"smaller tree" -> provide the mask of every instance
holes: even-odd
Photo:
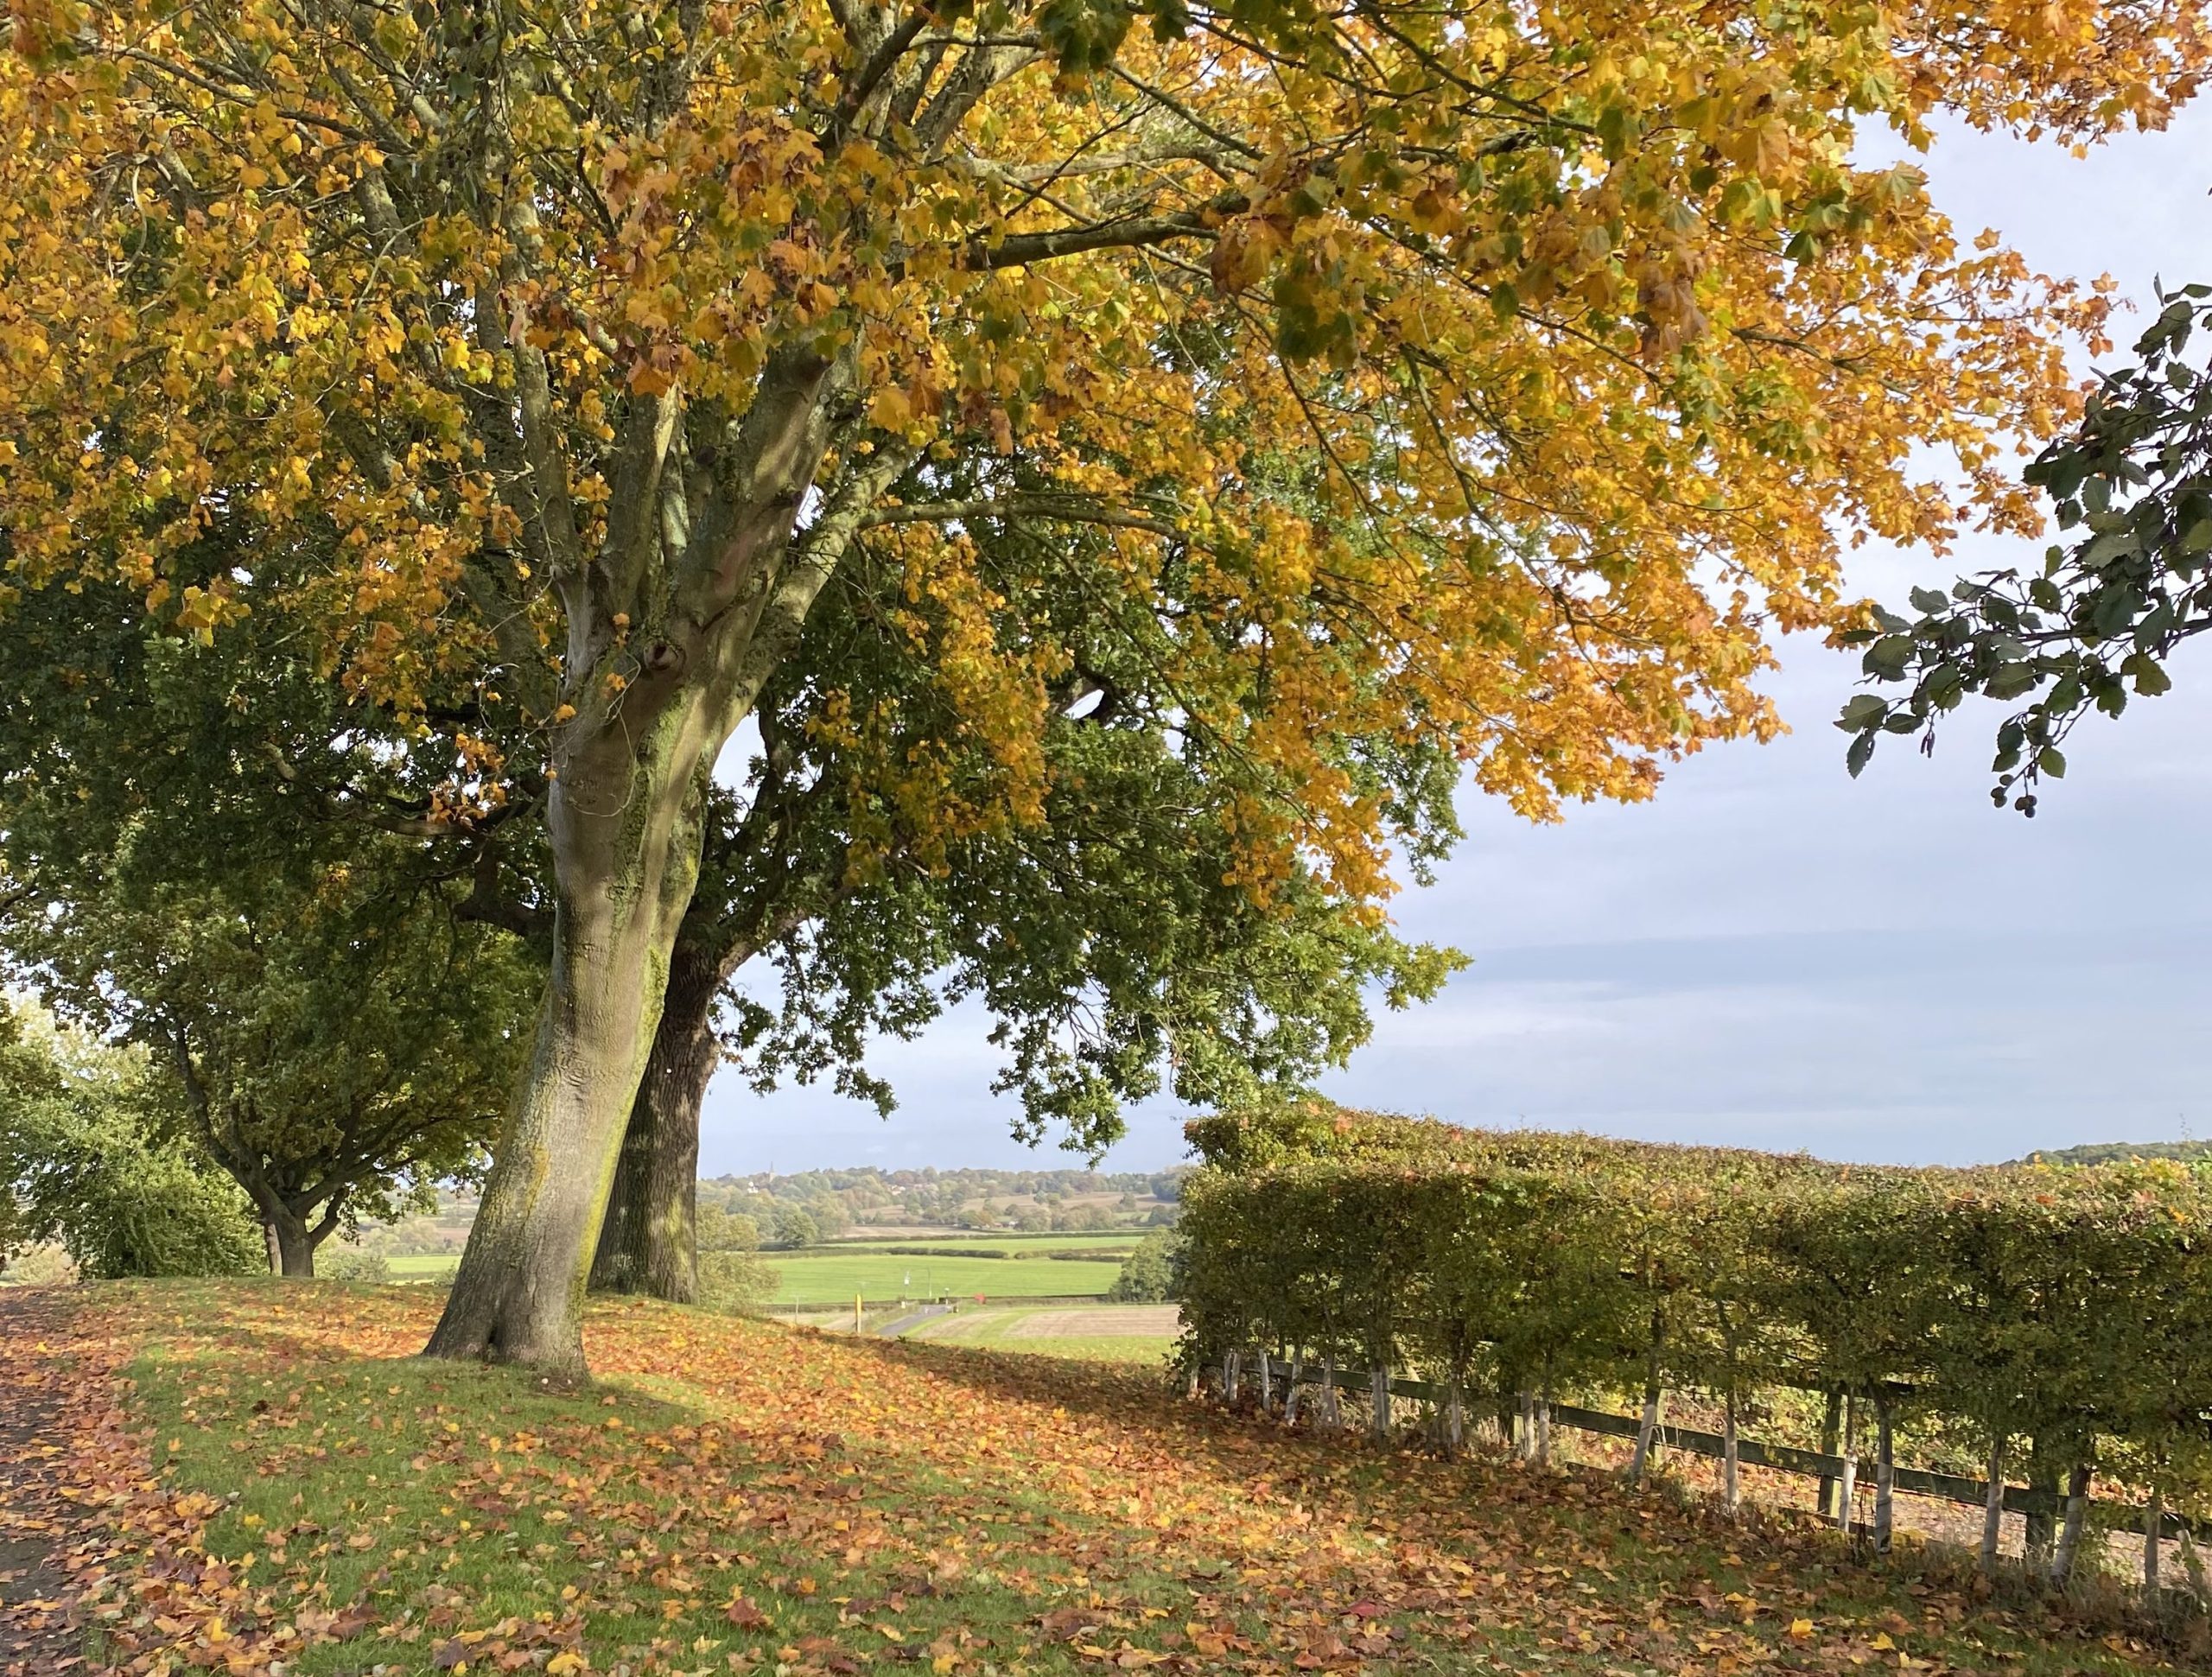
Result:
[[[0,1270],[27,1248],[58,1241],[84,1275],[99,1278],[248,1273],[259,1267],[263,1250],[245,1199],[175,1136],[162,1089],[141,1052],[113,1046],[55,1025],[49,1015],[0,1000]]]
[[[1181,1249],[1181,1237],[1173,1230],[1164,1229],[1146,1236],[1124,1261],[1120,1273],[1106,1296],[1114,1302],[1154,1303],[1169,1301],[1176,1296],[1176,1283]]]

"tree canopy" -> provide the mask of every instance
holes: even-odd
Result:
[[[817,599],[870,531],[918,606],[955,740],[998,768],[987,797],[944,799],[932,740],[877,764],[880,793],[962,836],[1034,824],[1060,773],[1046,727],[1079,649],[997,632],[1030,576],[988,563],[979,524],[1102,532],[1081,586],[1159,676],[1160,727],[1253,766],[1223,813],[1227,882],[1267,909],[1308,895],[1375,920],[1412,827],[1343,741],[1420,742],[1532,816],[1573,797],[1644,796],[1671,753],[1777,725],[1756,684],[1771,630],[1840,622],[1835,552],[1846,531],[1942,543],[1964,518],[2024,529],[2034,510],[2003,462],[2069,416],[2063,340],[2098,332],[2105,304],[1952,233],[1912,165],[1855,165],[1855,134],[1872,121],[1923,147],[1936,112],[2079,137],[2163,118],[2197,83],[2202,24],[2184,3],[1709,8],[990,0],[971,4],[547,0],[371,9],[327,0],[21,6],[0,87],[0,529],[17,587],[118,580],[156,620],[212,637],[275,589],[328,676],[443,752],[422,818],[464,828],[541,795],[552,912],[549,1004],[435,1350],[576,1366],[575,1305],[695,884],[712,765],[793,657]],[[855,705],[820,724],[865,742],[874,718]],[[1964,470],[1967,503],[1921,462],[1935,449]]]

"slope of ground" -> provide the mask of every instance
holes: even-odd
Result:
[[[1100,1305],[1091,1306],[996,1309],[976,1307],[922,1321],[906,1331],[906,1337],[1032,1354],[1160,1365],[1173,1345],[1178,1331],[1178,1312],[1173,1305]]]
[[[517,1371],[414,1362],[435,1303],[415,1289],[246,1282],[105,1286],[67,1293],[40,1338],[0,1333],[0,1407],[26,1388],[55,1394],[73,1503],[96,1513],[108,1537],[58,1553],[116,1667],[149,1674],[194,1666],[232,1673],[752,1672],[799,1677],[903,1666],[990,1677],[1114,1670],[1586,1674],[1942,1672],[2130,1673],[2174,1669],[2139,1647],[1998,1610],[1971,1586],[1909,1558],[1865,1568],[1826,1533],[1738,1528],[1593,1473],[1440,1463],[1226,1416],[1173,1397],[1158,1375],[942,1345],[827,1336],[632,1303],[594,1309],[588,1341],[601,1386],[564,1394]]]

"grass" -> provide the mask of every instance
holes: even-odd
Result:
[[[459,1256],[457,1253],[443,1254],[416,1254],[389,1255],[386,1260],[389,1272],[395,1280],[443,1279],[451,1275],[458,1266]]]
[[[907,1664],[938,1677],[1041,1677],[1159,1667],[1169,1672],[1544,1673],[1549,1677],[1917,1669],[2063,1677],[2175,1670],[2139,1645],[2083,1635],[2050,1609],[1999,1610],[1962,1574],[1909,1557],[1864,1566],[1828,1532],[1741,1527],[1590,1471],[1544,1471],[1485,1459],[1457,1465],[1224,1415],[1173,1398],[1158,1375],[951,1346],[846,1338],[635,1303],[594,1307],[587,1341],[601,1385],[563,1394],[515,1370],[413,1361],[435,1305],[413,1289],[248,1282],[113,1286],[73,1294],[75,1325],[50,1341],[0,1344],[0,1379],[60,1383],[73,1418],[60,1456],[110,1533],[76,1549],[109,1662],[147,1672],[195,1666],[295,1674],[535,1671],[841,1677]],[[121,1426],[105,1414],[118,1363],[134,1382]]]
[[[847,1250],[839,1245],[763,1254],[780,1279],[772,1302],[777,1305],[849,1303],[856,1296],[869,1299],[994,1297],[1096,1297],[1103,1294],[1117,1279],[1121,1266],[1115,1261],[923,1257]]]
[[[1037,1324],[1069,1313],[1057,1309],[970,1310],[924,1322],[906,1337],[934,1343],[989,1348],[1015,1353],[1154,1365],[1162,1364],[1175,1344],[1173,1335],[1122,1331],[1076,1334],[1036,1332]],[[1148,1319],[1154,1313],[1149,1307],[1100,1305],[1085,1309],[1081,1314],[1091,1318],[1112,1312]]]

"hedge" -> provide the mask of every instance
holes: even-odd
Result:
[[[2163,1160],[2081,1168],[1872,1169],[1740,1150],[1661,1147],[1546,1133],[1477,1131],[1313,1103],[1201,1119],[1185,1128],[1204,1163],[1183,1190],[1185,1348],[1196,1364],[1241,1347],[1423,1375],[1470,1394],[1696,1388],[1728,1406],[1780,1387],[1849,1396],[1888,1429],[1908,1419],[1972,1434],[1999,1479],[2009,1459],[2043,1483],[2067,1475],[2078,1497],[2094,1469],[2180,1510],[2212,1507],[2212,1171]]]

